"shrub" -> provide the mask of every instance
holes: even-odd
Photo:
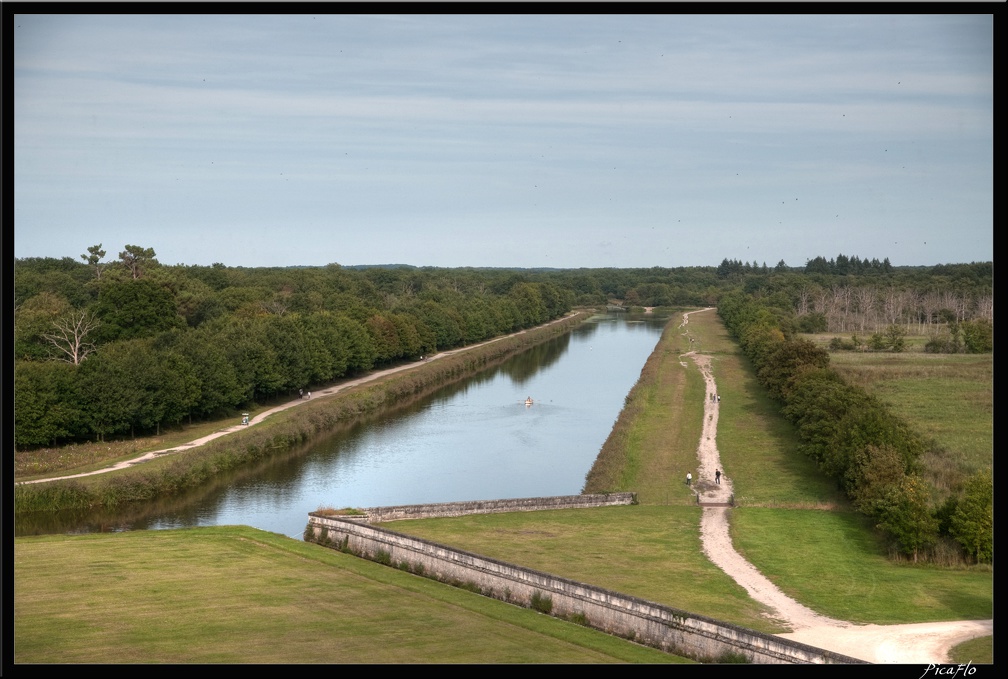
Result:
[[[932,514],[928,506],[928,488],[919,476],[913,475],[904,477],[899,484],[890,486],[884,497],[877,503],[879,520],[878,527],[888,533],[895,541],[900,551],[917,561],[920,551],[937,541],[938,519]]]
[[[973,558],[978,562],[991,562],[993,555],[993,482],[991,470],[987,469],[972,476],[967,482],[961,498],[957,503],[950,521],[950,535],[962,545],[968,556]]]
[[[545,614],[550,614],[552,611],[552,598],[548,595],[543,595],[537,591],[532,594],[530,601],[530,606],[532,609]]]
[[[973,353],[991,353],[993,350],[993,328],[991,322],[987,319],[982,318],[975,320],[962,323],[963,340],[968,352]]]

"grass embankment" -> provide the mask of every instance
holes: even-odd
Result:
[[[794,599],[827,616],[859,622],[889,624],[992,617],[992,570],[988,567],[949,569],[892,562],[871,526],[852,510],[834,483],[823,477],[812,462],[800,455],[793,432],[758,385],[750,367],[728,336],[715,311],[692,314],[687,328],[703,352],[710,354],[720,401],[717,441],[724,472],[731,478],[739,505],[731,513],[733,545],[757,568]],[[686,401],[681,410],[702,412],[703,392],[690,391],[690,383],[700,377],[696,365],[679,366],[677,355],[686,345],[681,335],[667,330],[652,360],[660,361],[654,372],[648,367],[628,400],[626,411],[635,415],[618,420],[605,478],[598,486],[590,476],[587,491],[648,489],[637,496],[646,506],[616,508],[592,514],[591,533],[582,527],[566,527],[557,515],[536,513],[395,523],[395,529],[576,579],[634,594],[676,607],[765,631],[781,631],[761,616],[757,606],[736,599],[735,584],[701,555],[699,544],[699,509],[682,506],[694,500],[680,480],[679,465],[695,459],[699,430],[690,438],[687,424],[676,425],[672,406],[664,416],[641,404],[660,404],[663,411],[677,393]],[[647,469],[621,476],[620,453],[630,469]]]
[[[86,509],[94,507],[114,508],[171,496],[206,483],[225,471],[254,464],[313,438],[351,426],[363,416],[405,406],[441,387],[499,363],[511,356],[567,331],[589,315],[586,311],[566,319],[431,361],[417,364],[413,369],[392,374],[380,380],[359,385],[327,397],[317,397],[270,416],[263,422],[196,447],[152,460],[136,467],[78,479],[56,480],[40,484],[14,486],[15,513]],[[163,438],[158,436],[156,445],[150,440],[133,448],[136,455],[163,448]],[[90,454],[84,461],[85,469],[63,468],[62,473],[72,473],[100,466]],[[208,432],[204,423],[191,439],[173,434],[173,440],[190,441]],[[214,424],[211,432],[235,423],[230,420]],[[37,451],[41,457],[52,457],[52,452]],[[30,460],[22,460],[24,468],[31,468]],[[115,450],[115,456],[121,458],[124,453]]]
[[[696,471],[696,448],[702,431],[705,385],[701,374],[683,353],[688,350],[689,342],[677,319],[672,319],[642,370],[640,378],[626,398],[623,409],[586,478],[584,493],[632,491],[637,493],[638,501],[645,504],[695,505],[695,497],[685,483],[672,483],[672,479],[683,480],[687,471]]]
[[[244,527],[216,527],[198,529],[22,538],[14,540],[14,659],[15,663],[535,663],[680,662],[684,660],[579,626],[312,544]]]

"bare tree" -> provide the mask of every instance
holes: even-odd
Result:
[[[50,333],[42,333],[42,337],[65,355],[61,360],[78,365],[91,353],[95,350],[95,346],[85,340],[100,324],[96,316],[91,312],[83,310],[72,312],[59,318],[53,322],[54,331]]]
[[[815,310],[823,314],[827,320],[827,330],[834,331],[834,321],[831,297],[829,293],[825,289],[819,288],[815,294]]]
[[[920,310],[921,310],[925,325],[929,328],[937,319],[937,313],[942,307],[942,299],[938,292],[930,291],[921,296],[918,301]]]
[[[261,303],[261,308],[266,312],[278,316],[282,316],[287,313],[289,306],[288,299],[278,293],[272,300]]]
[[[993,299],[992,295],[982,295],[976,302],[976,312],[979,317],[993,321]]]
[[[798,315],[802,316],[807,314],[809,310],[809,306],[811,295],[811,293],[808,286],[803,286],[799,293]]]
[[[848,317],[850,310],[851,292],[849,287],[845,285],[834,285],[832,291],[834,310],[840,317],[840,332],[847,332],[847,327]]]
[[[866,286],[862,286],[855,289],[854,294],[858,312],[860,316],[860,332],[864,334],[867,322],[873,320],[875,305],[875,292],[873,288]]]
[[[885,291],[883,299],[883,313],[884,319],[889,325],[897,324],[903,315],[903,297],[900,291],[891,287]]]
[[[921,320],[921,315],[919,309],[919,303],[920,293],[914,290],[904,290],[899,292],[903,311],[906,316],[906,326],[909,331],[912,322],[918,323],[918,333]]]

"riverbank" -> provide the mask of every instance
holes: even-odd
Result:
[[[170,496],[203,483],[224,471],[253,463],[311,439],[350,426],[361,417],[385,408],[402,407],[431,392],[494,365],[533,346],[570,331],[593,313],[583,309],[541,326],[482,343],[439,353],[423,361],[397,366],[324,387],[308,398],[294,399],[254,413],[247,426],[239,422],[220,427],[200,437],[172,447],[157,449],[95,469],[60,476],[17,481],[15,488],[15,512],[78,510],[99,506],[108,508]]]

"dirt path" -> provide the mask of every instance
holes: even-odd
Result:
[[[875,663],[924,664],[949,662],[948,651],[955,645],[969,639],[993,634],[993,621],[957,621],[884,626],[876,625],[859,625],[822,616],[787,596],[734,549],[729,535],[728,506],[733,494],[732,480],[722,472],[719,483],[715,483],[715,471],[722,469],[716,442],[716,435],[720,401],[713,376],[710,356],[689,351],[689,356],[701,371],[706,383],[704,423],[698,450],[698,472],[693,487],[703,509],[701,520],[701,538],[704,551],[710,560],[743,587],[751,597],[773,610],[773,617],[791,626],[793,631],[779,636]],[[689,314],[684,314],[681,328],[687,328]]]
[[[427,362],[453,355],[487,345],[505,338],[524,334],[528,330],[523,330],[511,335],[496,338],[480,343],[436,354],[420,361],[370,373],[362,377],[319,390],[313,394],[309,391],[310,398],[297,399],[271,408],[251,418],[248,425],[238,424],[220,429],[210,434],[178,446],[148,452],[138,457],[93,471],[61,476],[56,476],[20,482],[18,484],[32,484],[61,479],[70,479],[107,473],[144,463],[159,457],[191,449],[213,440],[258,424],[271,415],[306,403],[313,399],[329,396],[356,386],[383,378],[391,374],[412,369]],[[545,327],[569,319],[569,314],[538,327]]]

